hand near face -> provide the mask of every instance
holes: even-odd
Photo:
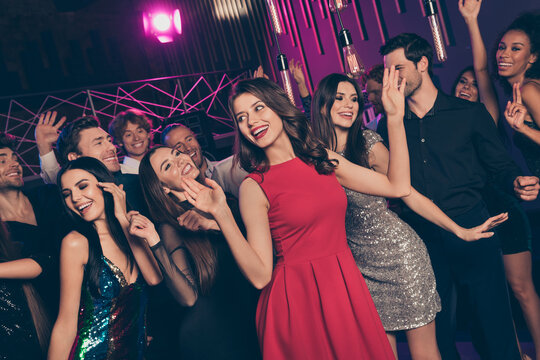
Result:
[[[127,217],[126,194],[123,189],[123,185],[117,185],[113,183],[107,182],[98,182],[98,186],[104,191],[108,192],[113,196],[114,204],[114,212],[121,225],[125,225],[127,222]]]
[[[504,222],[508,219],[508,213],[501,213],[501,214],[491,217],[482,224],[476,227],[468,229],[463,229],[462,233],[457,236],[466,241],[475,241],[484,238],[488,238],[493,236],[494,232],[488,230],[490,230]]]
[[[482,0],[458,0],[458,7],[461,14],[465,20],[467,22],[471,20],[476,20],[478,16],[481,6]]]
[[[40,115],[38,122],[35,129],[35,137],[38,148],[40,155],[44,155],[52,150],[53,144],[57,141],[59,134],[59,130],[66,120],[66,117],[64,116],[55,124],[57,113],[56,111],[50,112],[51,111]]]
[[[214,215],[221,206],[227,206],[226,197],[221,187],[213,180],[206,178],[205,181],[208,186],[205,186],[192,179],[186,178],[182,178],[184,193],[188,201],[199,210]]]
[[[157,232],[153,223],[147,218],[136,211],[131,211],[126,215],[129,221],[129,225],[128,232],[132,235],[147,241],[149,246],[153,246],[157,244],[160,240],[159,236]]]
[[[187,229],[188,230],[196,232],[197,231],[220,230],[215,220],[206,217],[195,210],[189,210],[177,218],[179,225]]]
[[[540,188],[539,182],[539,178],[534,176],[518,176],[514,181],[513,185],[515,193],[517,197],[524,201],[532,201],[536,199],[538,195]]]
[[[405,109],[405,98],[404,93],[406,85],[406,79],[404,78],[399,81],[399,72],[392,64],[391,69],[385,68],[384,72],[382,94],[381,99],[388,118],[395,117],[399,117],[403,118]]]

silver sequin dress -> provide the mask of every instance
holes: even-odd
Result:
[[[423,242],[415,232],[393,212],[388,209],[385,198],[376,196],[368,195],[345,189],[348,200],[346,219],[347,239],[357,264],[365,280],[386,331],[404,330],[417,328],[431,322],[441,308],[440,299],[436,290],[436,282],[427,250]],[[363,134],[366,141],[366,148],[369,152],[374,144],[383,140],[378,134],[370,130],[364,130]]]

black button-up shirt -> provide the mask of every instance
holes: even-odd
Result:
[[[488,176],[507,191],[511,191],[513,180],[520,175],[520,170],[511,159],[500,139],[494,122],[482,103],[475,103],[449,96],[439,91],[432,109],[422,118],[417,117],[407,105],[404,120],[410,159],[411,184],[418,191],[433,201],[449,216],[455,216],[463,214],[475,207],[481,200],[480,190],[484,187]],[[383,138],[388,142],[386,122],[380,126]]]

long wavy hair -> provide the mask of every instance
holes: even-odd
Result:
[[[47,353],[51,331],[51,323],[49,317],[42,304],[42,299],[32,284],[28,281],[21,281],[22,288],[31,316],[36,332],[41,350],[44,355]],[[9,233],[4,223],[0,220],[0,262],[13,261],[21,258],[20,250],[10,238]]]
[[[344,154],[347,159],[354,163],[365,167],[369,167],[368,157],[366,151],[366,143],[362,133],[362,117],[364,106],[362,92],[357,82],[343,74],[333,73],[323,78],[319,83],[313,97],[311,113],[312,115],[312,126],[314,134],[323,142],[326,147],[334,151],[337,149],[337,136],[334,122],[331,117],[330,112],[335,100],[339,83],[346,82],[353,85],[358,96],[358,100],[359,108],[357,116],[348,132]]]
[[[337,161],[330,160],[323,143],[315,137],[306,116],[289,101],[287,94],[275,83],[265,78],[256,78],[241,81],[234,85],[229,98],[229,108],[236,127],[235,162],[240,162],[241,167],[248,172],[255,172],[265,173],[269,167],[269,163],[264,151],[245,138],[239,130],[237,120],[234,114],[234,101],[241,95],[248,93],[258,98],[281,118],[283,122],[283,127],[291,142],[295,155],[306,163],[313,165],[319,174],[328,174],[333,172]]]
[[[159,179],[150,162],[151,158],[157,149],[168,148],[164,146],[159,146],[151,149],[142,159],[139,169],[139,175],[144,197],[149,209],[152,219],[157,223],[165,223],[171,225],[178,233],[182,239],[188,254],[188,260],[194,272],[197,283],[197,287],[200,292],[204,294],[209,292],[214,282],[216,274],[217,266],[216,254],[213,246],[206,233],[202,232],[195,232],[189,231],[179,225],[177,219],[181,215],[188,209],[180,203],[174,195],[166,193],[163,188],[164,185]]]
[[[89,248],[88,262],[85,268],[85,278],[89,285],[90,291],[95,295],[100,294],[99,279],[103,264],[101,260],[103,253],[99,237],[96,229],[93,223],[84,220],[68,208],[64,199],[63,203],[75,225],[74,230],[85,236],[88,242]],[[132,271],[135,263],[133,254],[123,230],[114,212],[114,200],[112,194],[102,190],[104,200],[104,204],[106,221],[112,238],[119,248],[127,256],[129,270]],[[67,163],[59,172],[57,178],[57,184],[62,185],[61,180],[67,171],[78,169],[86,171],[96,177],[99,182],[110,182],[114,183],[115,179],[103,163],[94,158],[88,157],[81,157]]]

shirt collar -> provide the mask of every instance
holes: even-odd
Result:
[[[205,172],[205,176],[209,178],[211,178],[213,173],[215,169],[215,164],[218,162],[211,161],[209,160],[205,157],[203,157],[203,161],[205,161],[207,165],[207,168]]]
[[[140,164],[140,161],[135,159],[128,156],[125,156],[123,160],[123,164],[129,166],[133,167],[137,167],[138,168]]]
[[[433,116],[440,110],[445,107],[447,94],[442,93],[442,91],[438,89],[437,96],[433,106],[424,116],[424,117],[429,116]],[[406,120],[410,120],[414,117],[413,116],[417,118],[416,114],[415,114],[411,111],[409,106],[407,102],[406,101],[405,112],[405,118]]]

